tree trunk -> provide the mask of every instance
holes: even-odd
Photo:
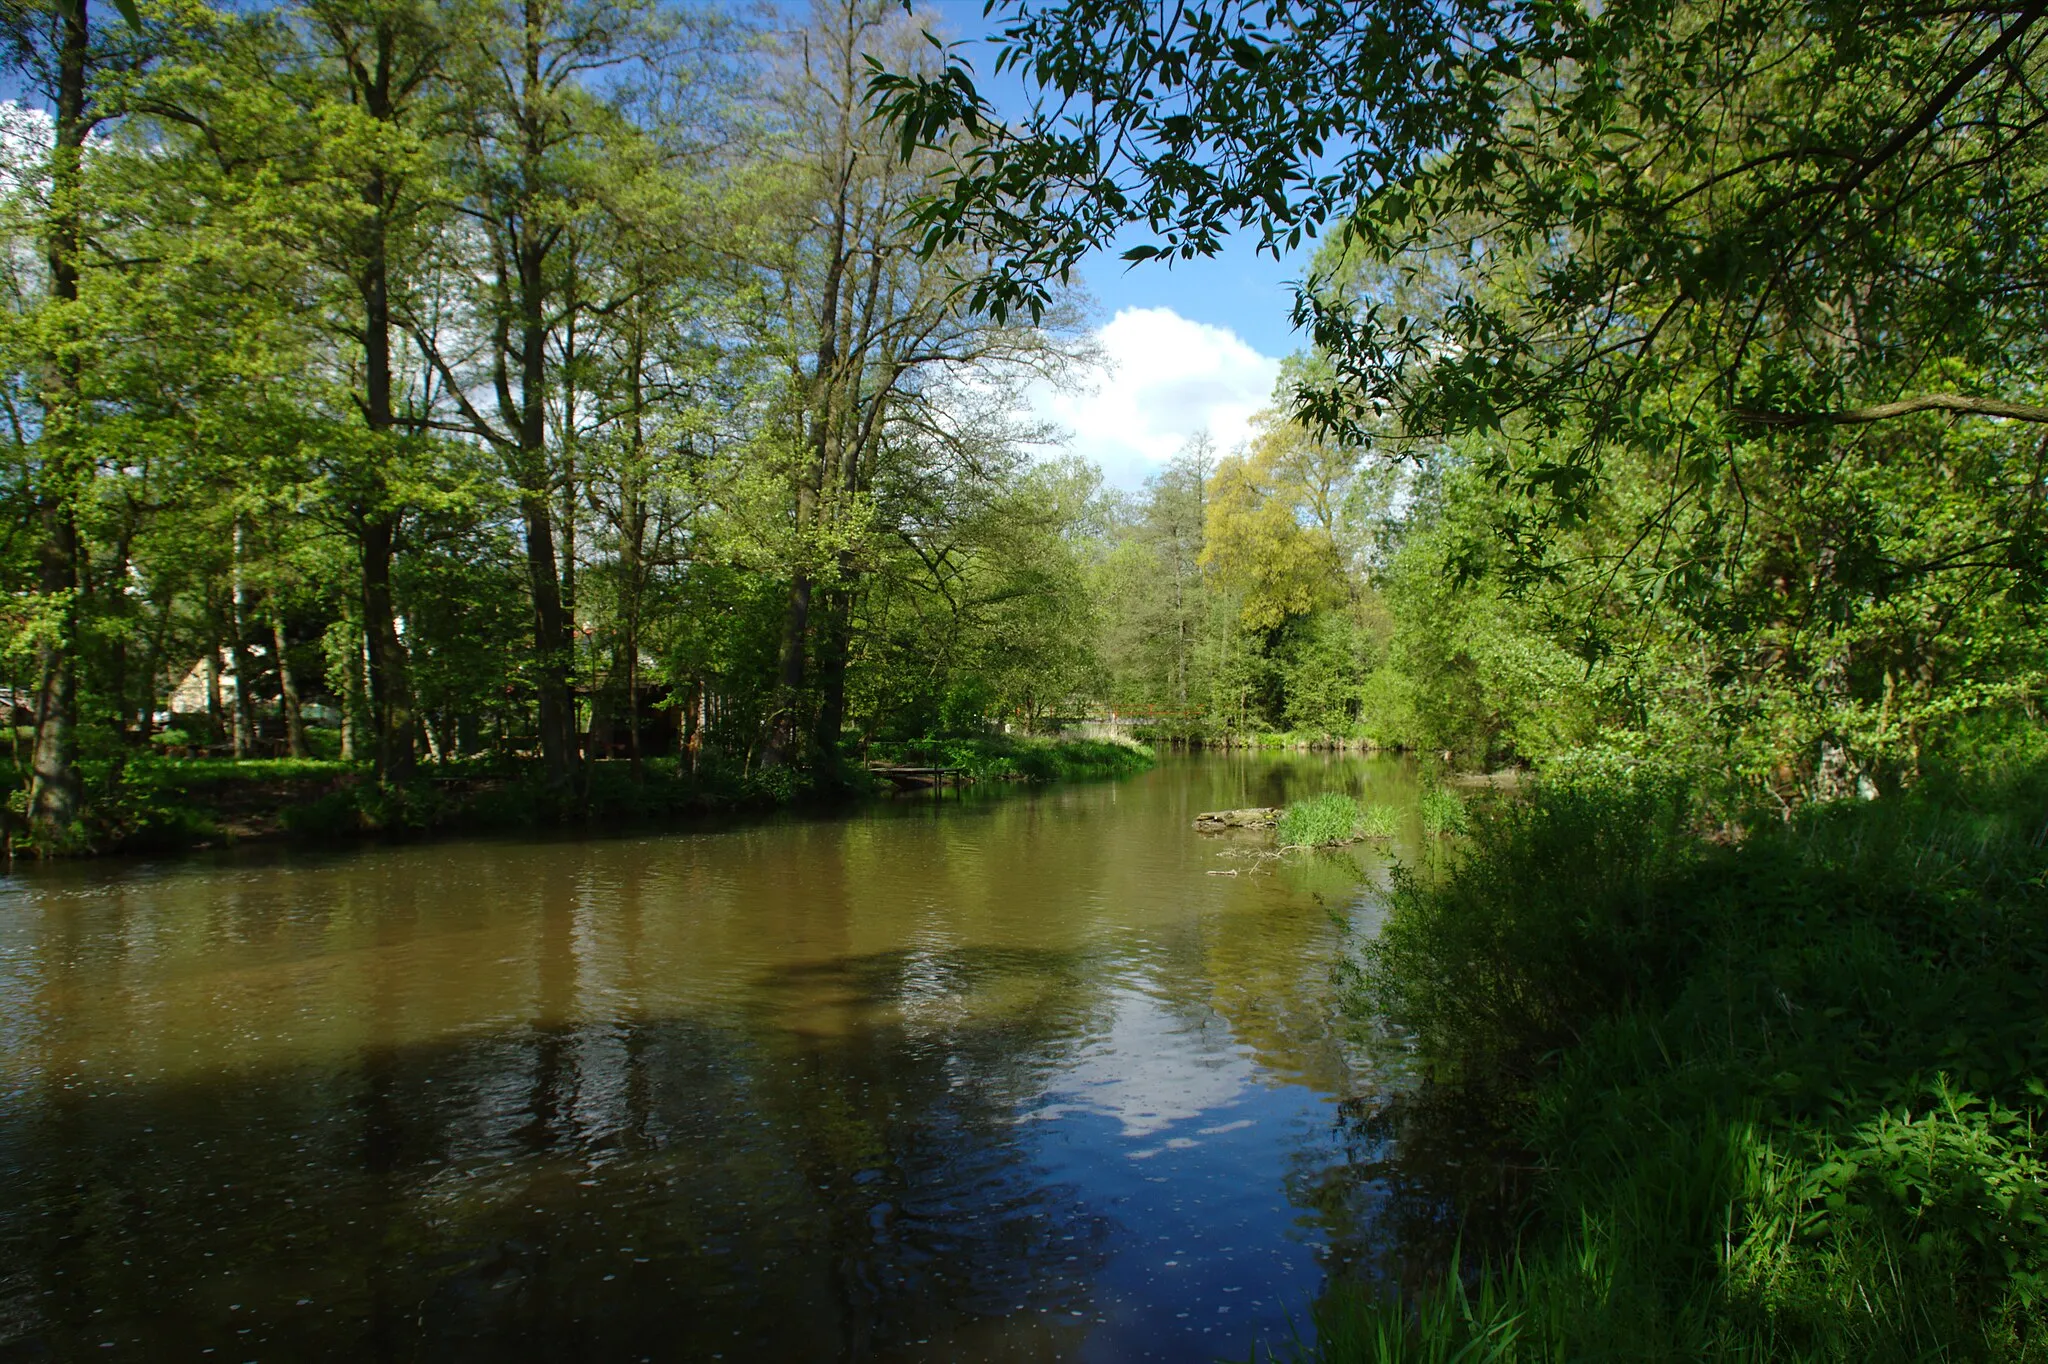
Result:
[[[233,714],[233,756],[238,760],[252,756],[255,747],[254,700],[251,672],[249,667],[248,598],[244,558],[246,550],[246,526],[238,514],[233,529],[232,597],[231,601],[230,664],[235,691]]]
[[[846,683],[851,640],[851,589],[840,585],[826,592],[818,653],[819,707],[813,733],[814,749],[821,759],[829,764],[835,762],[846,713]]]
[[[696,775],[707,726],[708,708],[708,688],[706,683],[700,680],[695,687],[694,717],[686,713],[684,721],[689,730],[685,745],[690,773]]]
[[[390,505],[384,465],[397,430],[392,359],[389,243],[394,181],[381,166],[366,175],[360,196],[367,213],[367,236],[357,285],[364,312],[364,418],[370,434],[371,494],[355,511],[375,770],[380,783],[403,783],[412,773],[414,753],[413,720],[407,661],[397,633],[390,581],[399,515]],[[380,26],[376,39],[378,61],[361,79],[360,91],[367,113],[379,123],[396,124],[400,115],[392,86],[394,35]]]
[[[45,379],[39,508],[42,540],[37,557],[38,589],[55,611],[38,638],[37,659],[39,679],[28,817],[31,833],[46,846],[62,843],[78,819],[82,795],[76,754],[79,549],[76,508],[91,473],[73,439],[78,414],[76,362],[61,352],[50,360]],[[52,298],[62,305],[77,302],[82,148],[86,134],[87,0],[76,0],[57,9],[61,17],[47,249]]]
[[[301,698],[295,673],[290,662],[286,630],[282,616],[277,614],[271,622],[280,685],[281,703],[285,724],[289,757],[303,759],[310,756],[303,720]]]
[[[163,659],[172,618],[172,594],[167,592],[158,604],[158,618],[150,636],[142,678],[142,706],[137,725],[141,743],[146,746],[154,733],[154,716],[156,708],[158,677],[163,665]]]
[[[395,518],[383,517],[363,525],[360,531],[363,631],[375,769],[380,782],[401,783],[411,777],[414,761],[413,722],[406,655],[397,632],[391,582]]]
[[[798,735],[804,731],[798,714],[806,679],[806,665],[813,587],[809,571],[798,567],[792,576],[779,651],[777,696],[767,746],[763,753],[763,766],[780,766],[794,759]]]
[[[339,653],[340,684],[337,690],[341,703],[340,758],[345,762],[361,761],[364,744],[363,730],[367,709],[367,690],[364,675],[364,652],[362,636],[354,621],[345,619],[339,628],[344,629],[346,648]],[[334,667],[334,658],[330,654],[330,668]]]
[[[224,731],[223,708],[219,656],[220,646],[218,641],[210,641],[202,663],[206,685],[207,712],[209,721],[208,745],[218,743]]]
[[[571,693],[572,651],[569,622],[560,595],[558,572],[548,499],[542,494],[523,493],[521,499],[529,584],[534,613],[539,713],[538,728],[545,774],[550,784],[563,785],[569,781],[571,759],[575,744],[573,698]]]

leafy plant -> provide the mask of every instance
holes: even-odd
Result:
[[[1382,932],[1366,946],[1359,1006],[1413,1031],[1425,1069],[1497,1122],[1541,1174],[1519,1236],[1502,1257],[1400,1300],[1339,1292],[1324,1300],[1317,1355],[1326,1360],[1629,1358],[1817,1359],[2038,1358],[2048,1321],[2048,1042],[2037,1022],[2048,1010],[2048,852],[2037,841],[2048,763],[1930,776],[1925,793],[1811,810],[1788,823],[1755,824],[1733,845],[1701,841],[1688,786],[1610,767],[1476,812],[1469,840],[1437,875],[1400,874]]]

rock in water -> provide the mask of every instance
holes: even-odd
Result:
[[[1281,813],[1277,808],[1257,807],[1199,813],[1192,824],[1197,831],[1218,832],[1232,828],[1270,828],[1276,823]]]

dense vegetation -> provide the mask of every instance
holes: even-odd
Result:
[[[1362,1004],[1409,1024],[1433,1075],[1491,1113],[1519,1164],[1540,1170],[1527,1230],[1505,1258],[1478,1235],[1459,1277],[1398,1306],[1342,1290],[1322,1304],[1326,1358],[1670,1358],[1819,1359],[2040,1358],[2048,1325],[2048,1151],[2044,1151],[2048,936],[2041,830],[2048,772],[2037,731],[1991,745],[1898,798],[1813,809],[1786,826],[1763,820],[1739,846],[1712,846],[1690,835],[1696,799],[1668,777],[1578,774],[1493,811],[1449,876],[1402,880],[1385,931],[1367,947]]]
[[[9,60],[30,102],[7,106],[0,211],[12,247],[1,273],[10,616],[0,665],[25,789],[15,805],[44,849],[118,840],[164,790],[150,754],[339,759],[389,793],[476,762],[527,764],[538,807],[589,813],[600,760],[670,764],[696,792],[831,787],[864,744],[1033,727],[1078,696],[1092,659],[1085,537],[1099,503],[1093,470],[1030,457],[1037,431],[1016,414],[1019,384],[1061,376],[1081,349],[1076,314],[1009,326],[958,306],[948,287],[971,253],[921,254],[903,216],[946,154],[901,158],[868,113],[868,60],[917,61],[918,28],[884,0],[839,0],[786,16],[627,0],[323,0],[244,9],[167,0],[126,16],[73,1],[9,10]],[[361,801],[422,807],[419,794]]]
[[[1318,1351],[1325,1359],[2040,1358],[2048,1347],[2042,814],[2048,770],[2036,705],[2044,660],[2044,205],[2048,144],[2040,6],[1622,0],[1617,4],[994,0],[996,70],[1021,72],[1041,97],[1024,116],[997,116],[965,55],[878,83],[908,149],[964,132],[974,145],[920,212],[932,246],[988,251],[973,297],[997,315],[1041,315],[1072,266],[1120,239],[1132,261],[1205,254],[1234,229],[1281,253],[1322,238],[1295,313],[1315,338],[1259,440],[1224,460],[1162,479],[1118,550],[1174,568],[1172,609],[1114,675],[1181,687],[1196,723],[1244,714],[1538,766],[1526,793],[1431,821],[1471,837],[1402,880],[1361,966],[1359,1008],[1412,1043],[1436,1101],[1490,1120],[1530,1188],[1453,1269],[1401,1276],[1405,1295],[1339,1290],[1323,1305]],[[1191,562],[1208,596],[1179,590]]]

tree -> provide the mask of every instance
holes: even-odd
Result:
[[[1344,444],[1417,451],[1454,441],[1499,553],[1462,552],[1447,565],[1543,600],[1539,616],[1648,721],[1659,695],[1711,730],[1736,718],[1705,698],[1738,679],[1753,701],[1740,726],[1768,724],[1822,797],[1857,789],[1878,757],[1856,715],[1897,717],[1904,599],[1936,599],[1916,638],[1999,603],[2018,654],[2047,560],[2031,508],[2041,366],[2043,136],[2041,7],[1861,4],[1812,10],[1768,0],[1713,7],[1671,0],[1594,7],[1192,3],[1165,11],[1121,0],[998,0],[998,67],[1023,70],[1045,96],[1024,118],[999,123],[957,56],[942,74],[886,73],[876,82],[907,146],[966,131],[975,147],[924,213],[930,243],[980,242],[999,262],[973,288],[988,306],[1029,308],[1083,256],[1132,222],[1153,232],[1131,256],[1203,254],[1238,227],[1275,252],[1329,235],[1296,307],[1319,347],[1294,396],[1304,419]],[[1964,449],[1987,461],[1932,543],[1919,541],[1907,490],[1951,486]],[[1968,696],[1997,676],[1974,666],[1930,687]]]
[[[792,495],[788,601],[780,654],[779,722],[768,751],[770,761],[792,761],[804,749],[831,755],[844,725],[852,614],[865,564],[861,548],[875,533],[867,515],[883,452],[956,449],[962,374],[988,385],[1012,384],[1020,373],[1059,374],[1072,353],[1055,335],[1075,322],[1070,302],[1048,294],[1047,329],[1007,324],[963,305],[951,288],[960,253],[925,259],[906,216],[948,160],[942,148],[899,159],[885,130],[874,123],[867,88],[870,60],[908,61],[916,54],[916,31],[881,0],[837,0],[815,6],[807,29],[789,37],[779,56],[774,97],[780,213],[757,258],[780,305],[771,342],[790,385],[777,422]]]
[[[462,287],[456,316],[421,307],[411,314],[412,331],[441,374],[457,428],[494,448],[503,462],[521,517],[534,631],[534,662],[542,759],[553,782],[567,783],[578,731],[572,691],[578,489],[575,448],[587,418],[578,409],[580,329],[590,317],[623,303],[592,294],[592,284],[631,283],[628,276],[590,277],[584,257],[595,219],[632,201],[630,178],[660,173],[659,161],[633,153],[637,136],[615,99],[607,100],[585,82],[641,63],[659,67],[674,27],[658,10],[635,0],[513,0],[488,12],[462,73],[463,138],[457,177],[465,225],[447,238]]]
[[[434,178],[436,153],[448,130],[443,64],[454,38],[455,11],[414,0],[310,0],[303,5],[236,20],[199,9],[164,75],[141,92],[140,109],[191,139],[186,179],[240,223],[245,250],[282,246],[303,260],[304,274],[275,281],[280,296],[319,319],[333,342],[354,353],[337,357],[332,392],[304,394],[299,411],[322,428],[298,444],[305,466],[282,479],[293,487],[293,509],[321,516],[345,534],[353,550],[375,762],[380,778],[402,782],[414,761],[414,720],[406,653],[398,628],[391,578],[407,515],[436,477],[429,375],[406,351],[399,325],[412,292],[426,286],[424,250],[433,237],[442,197]]]

